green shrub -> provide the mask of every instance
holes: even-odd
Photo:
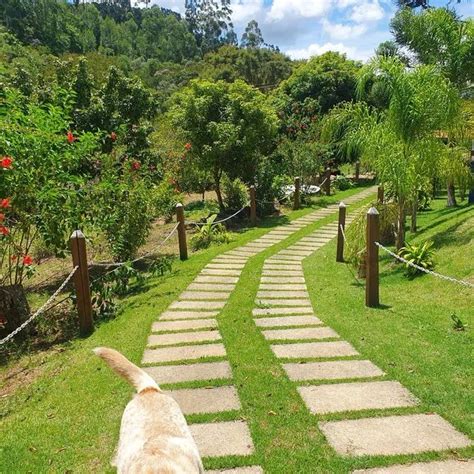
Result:
[[[434,268],[433,253],[432,247],[434,243],[431,241],[426,241],[421,244],[412,244],[406,243],[406,245],[399,250],[399,255],[409,262],[417,265],[427,270]],[[422,270],[413,267],[407,263],[406,266],[406,275],[411,278],[423,273]]]
[[[337,175],[333,183],[335,188],[341,191],[349,189],[353,187],[355,187],[354,186],[353,182],[343,175]]]
[[[198,227],[198,232],[191,237],[190,242],[192,249],[196,250],[208,248],[212,243],[218,244],[227,243],[231,240],[230,235],[226,230],[224,226],[220,224],[213,224],[217,217],[216,213],[206,220],[205,224]]]
[[[237,211],[241,209],[247,205],[249,200],[248,194],[248,190],[245,184],[238,178],[232,180],[226,176],[223,177],[222,183],[224,195],[224,200],[225,206],[228,211]]]
[[[182,201],[183,197],[168,180],[164,179],[159,185],[155,187],[153,194],[153,199],[156,216],[164,218],[166,221],[170,221],[173,217],[175,213],[175,209],[177,204]]]

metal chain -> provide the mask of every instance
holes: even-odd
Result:
[[[436,277],[449,281],[468,287],[474,288],[474,284],[466,281],[456,279],[452,277],[440,274],[431,270],[426,269],[414,263],[409,261],[393,252],[388,249],[378,242],[375,242],[375,245],[382,249],[396,259],[427,274],[430,274]]]
[[[43,306],[42,306],[34,313],[23,323],[10,334],[4,338],[0,340],[0,346],[11,340],[14,337],[20,332],[41,314],[45,312],[48,308],[48,307],[54,300],[62,291],[68,283],[78,269],[80,267],[75,266],[69,274],[64,281],[46,302]]]
[[[250,203],[248,203],[238,211],[233,214],[232,215],[218,221],[213,222],[212,225],[223,223],[231,219],[239,214],[249,207]],[[184,223],[187,225],[205,226],[207,223],[203,222],[199,222],[187,221]]]

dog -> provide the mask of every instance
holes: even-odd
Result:
[[[125,408],[121,423],[119,444],[112,465],[116,467],[118,473],[129,474],[200,474],[205,473],[197,447],[181,411],[176,401],[162,391],[154,380],[143,370],[132,363],[116,350],[101,347],[93,350],[95,354],[104,360],[114,371],[133,385],[137,393]]]

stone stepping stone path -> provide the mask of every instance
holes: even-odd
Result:
[[[408,407],[415,411],[419,401],[397,381],[383,380],[385,373],[371,362],[363,359],[353,346],[339,338],[338,334],[324,324],[314,315],[305,283],[302,264],[304,259],[337,236],[337,222],[323,227],[269,258],[265,261],[253,312],[254,320],[276,357],[282,360],[283,367],[289,379],[297,384],[310,383],[296,388],[309,411],[316,417],[339,413],[352,413],[365,410],[380,410],[380,414],[367,418],[320,421],[318,425],[328,442],[338,455],[351,457],[362,456],[405,455],[434,451],[443,451],[471,446],[471,441],[440,416],[435,414],[384,415],[383,410]],[[474,461],[445,461],[421,463],[355,471],[359,473],[441,473],[474,472]],[[347,216],[346,222],[350,223],[354,217],[352,213]],[[354,197],[347,200],[346,204],[357,201]]]
[[[222,339],[217,318],[228,301],[238,282],[244,268],[250,258],[283,241],[304,227],[328,216],[336,216],[338,205],[332,205],[327,208],[317,210],[303,217],[274,229],[255,240],[218,256],[209,262],[181,294],[153,323],[142,361],[144,368],[178,403],[186,416],[200,415],[212,415],[206,423],[191,423],[190,428],[203,458],[229,456],[245,457],[253,454],[255,450],[248,425],[240,413],[242,409],[236,388],[232,383],[232,371]],[[267,339],[271,341],[308,339],[315,340],[337,338],[337,333],[323,326],[314,315],[306,288],[300,261],[313,251],[315,245],[322,245],[310,239],[282,251],[282,255],[274,260],[270,258],[265,269],[259,296],[263,299],[259,308],[255,308],[254,314]],[[264,472],[259,465],[211,472],[255,474]],[[353,202],[363,199],[374,193],[374,188],[362,192],[351,198]],[[216,414],[225,414],[226,421],[215,421]],[[320,344],[334,344],[334,342],[323,342]]]

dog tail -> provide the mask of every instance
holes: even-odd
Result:
[[[101,358],[119,375],[125,379],[134,386],[138,394],[139,393],[148,390],[161,391],[157,383],[143,370],[131,362],[120,353],[113,349],[103,347],[99,347],[92,350],[94,353]]]

